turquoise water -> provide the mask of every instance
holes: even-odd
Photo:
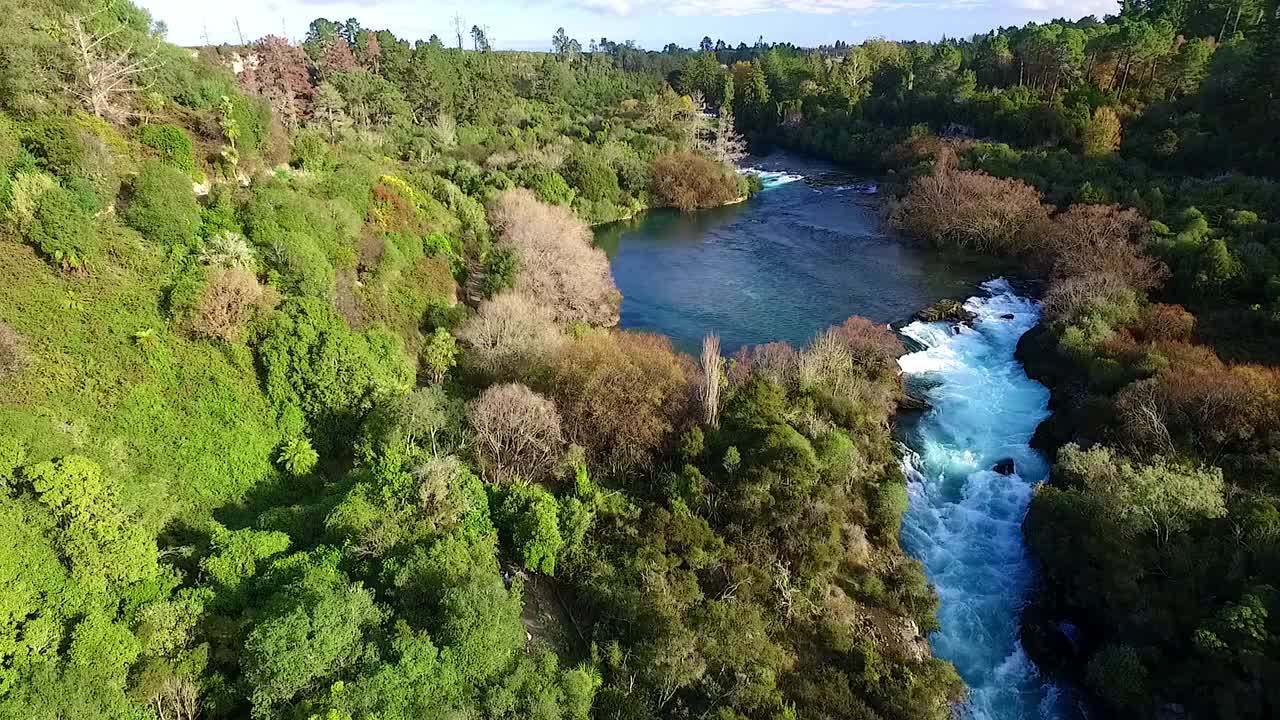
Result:
[[[611,255],[614,277],[623,295],[621,326],[663,332],[685,350],[694,351],[704,333],[718,332],[728,353],[745,344],[784,340],[800,344],[822,329],[855,313],[883,322],[900,322],[941,297],[965,298],[979,319],[958,331],[946,323],[909,323],[901,331],[924,349],[901,358],[904,375],[931,403],[931,409],[899,427],[911,500],[902,535],[903,547],[922,561],[939,594],[941,629],[930,638],[937,655],[953,662],[971,689],[970,700],[958,713],[978,720],[1065,719],[1077,717],[1071,697],[1040,677],[1018,642],[1019,619],[1037,580],[1019,529],[1035,483],[1047,474],[1045,459],[1027,445],[1038,423],[1047,416],[1048,390],[1028,378],[1013,354],[1018,340],[1040,317],[1036,302],[1017,296],[1004,280],[985,282],[999,272],[987,264],[943,256],[905,244],[881,228],[879,203],[866,184],[827,167],[784,158],[771,165],[765,191],[746,203],[695,214],[657,212],[598,232],[597,241]],[[1004,477],[989,470],[997,460],[1013,458],[1018,473]]]
[[[900,429],[904,441],[903,468],[909,481],[910,503],[901,534],[905,549],[923,562],[940,598],[940,630],[930,638],[936,653],[952,662],[971,689],[965,713],[974,719],[1076,718],[1074,698],[1040,676],[1020,645],[1018,635],[1021,612],[1036,584],[1034,566],[1023,543],[1021,526],[1035,483],[1044,479],[1049,469],[1044,458],[1028,444],[1038,424],[1047,417],[1048,389],[1028,377],[1013,355],[1019,338],[1039,320],[1039,304],[1016,294],[1004,279],[984,283],[979,294],[966,301],[966,307],[977,316],[971,327],[915,322],[901,331],[925,348],[899,359],[909,387],[914,386],[929,400],[930,409]],[[1005,458],[1015,461],[1016,474],[1002,476],[991,468]]]

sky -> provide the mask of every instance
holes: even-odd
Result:
[[[591,39],[605,37],[614,42],[633,40],[647,49],[660,49],[671,41],[685,47],[695,47],[703,36],[751,45],[762,35],[766,42],[789,42],[804,46],[831,44],[840,39],[854,44],[872,36],[896,40],[936,40],[942,37],[964,37],[996,27],[1092,14],[1099,16],[1119,11],[1119,0],[465,0],[219,0],[210,3],[187,0],[135,0],[168,26],[168,40],[181,45],[250,41],[272,33],[300,41],[313,18],[322,17],[340,21],[355,16],[366,29],[389,29],[402,39],[424,39],[435,33],[450,44],[453,17],[461,16],[467,30],[473,25],[485,26],[496,49],[549,50],[551,36],[560,25],[586,49]]]

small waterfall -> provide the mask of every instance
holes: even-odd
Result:
[[[1019,338],[1038,321],[1040,311],[1037,302],[1018,296],[1003,278],[983,283],[984,295],[968,299],[964,306],[976,316],[971,326],[916,322],[901,331],[926,349],[902,357],[899,362],[908,383],[919,386],[930,407],[906,433],[902,464],[909,483],[910,505],[902,529],[902,545],[923,563],[940,597],[940,629],[930,638],[936,655],[952,662],[971,689],[970,698],[959,714],[976,720],[1053,719],[1077,717],[1069,697],[1042,677],[1021,647],[1018,635],[1021,611],[1035,585],[1035,570],[1023,542],[1020,526],[1031,498],[1033,484],[1047,476],[1047,461],[1028,444],[1038,424],[1047,417],[1048,389],[1028,377],[1013,355]],[[993,471],[995,464],[1012,459],[1017,472],[1007,475]]]

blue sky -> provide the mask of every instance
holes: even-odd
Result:
[[[292,39],[301,39],[311,19],[322,17],[338,20],[356,16],[366,28],[390,29],[402,38],[427,38],[434,32],[449,42],[454,14],[460,15],[468,29],[473,25],[487,26],[498,49],[547,49],[558,25],[587,46],[590,38],[606,37],[618,42],[630,39],[649,49],[659,49],[669,41],[693,47],[705,34],[735,45],[739,42],[753,43],[762,34],[767,41],[787,41],[806,46],[881,37],[898,40],[934,40],[944,36],[965,36],[997,26],[1119,11],[1117,0],[466,0],[219,0],[211,3],[186,0],[136,0],[169,26],[168,39],[182,45],[202,44],[206,35],[212,43],[239,42],[235,19],[248,41],[269,34],[285,34]]]

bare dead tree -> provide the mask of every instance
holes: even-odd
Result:
[[[718,161],[735,166],[747,153],[747,145],[745,140],[736,129],[732,111],[726,105],[712,124],[701,133],[696,141],[696,146],[705,153]]]
[[[703,408],[704,422],[708,427],[718,427],[718,419],[719,401],[721,389],[721,371],[722,359],[720,353],[720,341],[717,335],[711,334],[704,337],[702,345],[701,364],[703,372],[702,402]]]
[[[157,70],[163,64],[157,59],[158,45],[139,57],[133,44],[129,44],[119,49],[111,49],[107,42],[125,28],[121,25],[101,35],[92,32],[87,26],[88,21],[107,10],[108,5],[94,13],[84,16],[68,16],[65,21],[65,26],[76,61],[76,78],[72,91],[98,118],[117,120],[125,113],[117,105],[117,98],[137,91],[136,80],[140,75]]]
[[[516,289],[545,305],[562,324],[580,321],[600,326],[612,326],[618,323],[621,296],[613,281],[606,255],[593,244],[590,227],[567,208],[542,202],[528,189],[512,189],[504,192],[492,200],[488,207],[490,223],[499,240],[499,246],[514,248],[521,258],[521,270],[516,281]]]
[[[199,713],[199,702],[194,684],[186,677],[173,677],[165,680],[152,697],[151,704],[158,720],[195,720]]]
[[[522,385],[516,384],[492,385],[467,406],[467,415],[475,435],[477,450],[487,479],[504,481],[516,476],[538,481],[549,474],[564,447],[560,417],[553,402]]]

